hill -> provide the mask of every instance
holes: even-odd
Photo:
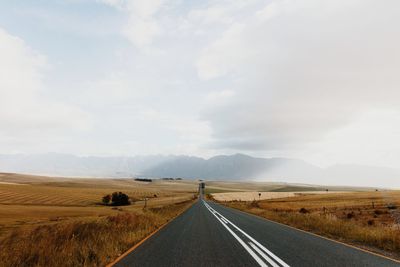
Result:
[[[103,177],[114,178],[137,177],[178,177],[190,179],[225,180],[233,181],[246,180],[273,181],[308,184],[339,185],[386,187],[400,187],[400,170],[382,167],[376,167],[356,165],[336,165],[325,168],[321,168],[298,159],[280,158],[257,158],[242,154],[228,155],[221,155],[206,159],[190,156],[161,155],[149,156],[121,157],[81,157],[72,155],[49,153],[51,154],[25,155],[0,155],[0,172],[13,172],[30,174],[69,177]],[[338,184],[339,179],[347,182]]]

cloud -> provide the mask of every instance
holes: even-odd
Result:
[[[47,138],[50,136],[58,135],[65,129],[83,130],[88,128],[89,122],[89,116],[79,108],[60,102],[54,101],[47,97],[47,89],[43,81],[46,73],[50,68],[45,57],[32,49],[21,39],[10,34],[0,28],[0,126],[0,135],[3,142],[1,147],[4,149],[11,146],[16,143],[20,143],[24,140],[31,140],[37,138]]]
[[[143,48],[152,44],[154,39],[161,34],[161,26],[156,16],[158,12],[166,2],[163,0],[154,0],[150,1],[142,0],[102,0],[102,2],[126,13],[128,18],[122,30],[123,35],[138,48]]]
[[[245,152],[257,156],[299,157],[314,162],[331,163],[344,158],[349,162],[382,164],[390,157],[390,166],[398,166],[398,147],[392,145],[400,130],[394,114],[399,114],[400,54],[396,52],[400,44],[398,1],[345,0],[236,0],[185,1],[175,0],[146,1],[116,0],[69,1],[68,5],[44,3],[13,9],[4,6],[3,12],[12,12],[3,18],[6,25],[17,25],[13,33],[25,39],[18,38],[4,31],[0,32],[0,77],[0,146],[2,150],[29,150],[30,146],[41,152],[53,151],[83,154],[111,154],[186,153],[208,156],[213,154]],[[379,160],[366,154],[381,155]],[[339,155],[346,150],[346,158]],[[33,24],[38,18],[42,23]],[[394,133],[388,137],[385,132]]]
[[[214,147],[228,149],[274,151],[278,150],[299,149],[305,145],[320,141],[331,132],[356,122],[358,116],[372,109],[399,109],[400,99],[399,84],[400,54],[395,52],[400,44],[399,18],[394,10],[400,7],[400,2],[390,1],[378,5],[375,1],[322,1],[312,0],[294,1],[285,1],[272,1],[226,27],[219,37],[203,49],[195,64],[200,78],[208,83],[225,81],[225,86],[237,92],[223,106],[217,105],[213,108],[208,107],[203,116],[210,122],[215,140]]]

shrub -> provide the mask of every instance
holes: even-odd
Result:
[[[380,215],[384,213],[382,210],[376,210],[373,212],[377,215]]]
[[[133,180],[137,181],[146,182],[152,182],[152,179],[142,178],[136,178]]]
[[[301,208],[299,211],[299,212],[305,214],[310,212],[305,208]]]
[[[251,207],[256,208],[260,208],[258,201],[254,200],[250,203],[250,205]]]
[[[125,205],[129,205],[132,203],[130,203],[128,195],[121,192],[114,192],[111,197],[112,205],[117,206]]]
[[[108,205],[110,203],[111,199],[111,195],[108,194],[108,195],[103,196],[102,201],[105,205]]]
[[[388,209],[397,209],[397,208],[396,204],[392,203],[389,203],[387,206]]]

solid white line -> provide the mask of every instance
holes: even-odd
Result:
[[[252,241],[266,253],[271,257],[274,259],[283,266],[285,267],[289,267],[289,265],[287,264],[265,247],[253,238],[238,227],[227,219],[225,218],[230,224],[243,234]]]
[[[251,250],[248,245],[233,232],[227,225],[223,223],[223,221],[210,210],[209,210],[221,223],[231,234],[246,250],[256,261],[260,266],[264,267],[268,267],[269,266],[265,264],[258,255]],[[207,208],[208,210],[208,207]]]
[[[270,264],[274,267],[281,267],[277,264],[271,259],[262,251],[255,245],[251,242],[249,242],[249,245],[260,255]]]
[[[227,222],[224,218],[221,217],[222,221],[226,224],[228,224],[228,220]]]
[[[223,218],[236,229],[239,231],[248,238],[255,244],[271,257],[276,261],[282,265],[284,267],[291,267],[270,251],[257,241],[234,224],[229,220],[220,214],[219,212],[215,211],[216,210],[212,208],[217,214]],[[206,204],[209,206],[207,202]]]

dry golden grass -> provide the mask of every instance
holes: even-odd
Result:
[[[122,212],[119,214],[95,219],[91,219],[46,225],[39,226],[29,229],[19,229],[10,233],[0,241],[0,257],[1,259],[0,266],[103,266],[111,262],[125,251],[131,247],[153,231],[179,214],[189,207],[193,201],[188,201],[159,208],[150,208],[143,211],[129,212]]]
[[[189,181],[162,181],[158,180],[150,183],[134,181],[130,179],[79,179],[57,178],[2,173],[0,179],[0,266],[102,266],[116,258],[120,254],[140,240],[162,224],[176,216],[189,206],[197,192],[198,183]],[[121,191],[129,195],[133,202],[130,206],[116,207],[100,205],[102,197],[116,191]],[[143,211],[144,197],[148,198],[147,209]]]
[[[230,192],[216,193],[212,193],[213,198],[218,201],[247,201],[260,200],[273,199],[293,197],[306,194],[323,194],[342,193],[338,192],[330,191],[329,192],[323,191],[297,192],[268,192],[250,191],[248,192]]]
[[[263,217],[301,229],[346,242],[397,258],[400,258],[400,211],[400,191],[386,191],[384,192],[359,192],[339,194],[309,195],[305,195],[282,199],[277,199],[247,202],[240,202],[236,201],[223,203],[229,206]],[[389,209],[388,206],[395,207],[399,209]]]
[[[12,229],[23,227],[28,227],[61,221],[73,220],[110,215],[114,215],[120,211],[99,204],[102,196],[117,191],[122,191],[130,196],[133,201],[133,205],[121,208],[125,211],[136,211],[144,206],[143,197],[149,198],[147,204],[150,208],[189,200],[197,190],[197,183],[188,181],[155,181],[150,183],[138,182],[126,179],[88,179],[48,178],[41,176],[34,176],[2,173],[0,177],[0,228],[0,237]]]
[[[371,191],[371,188],[363,187],[334,186],[322,186],[299,184],[294,184],[278,182],[268,182],[246,181],[207,181],[205,191],[207,193],[232,192],[249,192],[253,191],[262,192],[300,192],[323,191],[329,188],[329,191]]]

